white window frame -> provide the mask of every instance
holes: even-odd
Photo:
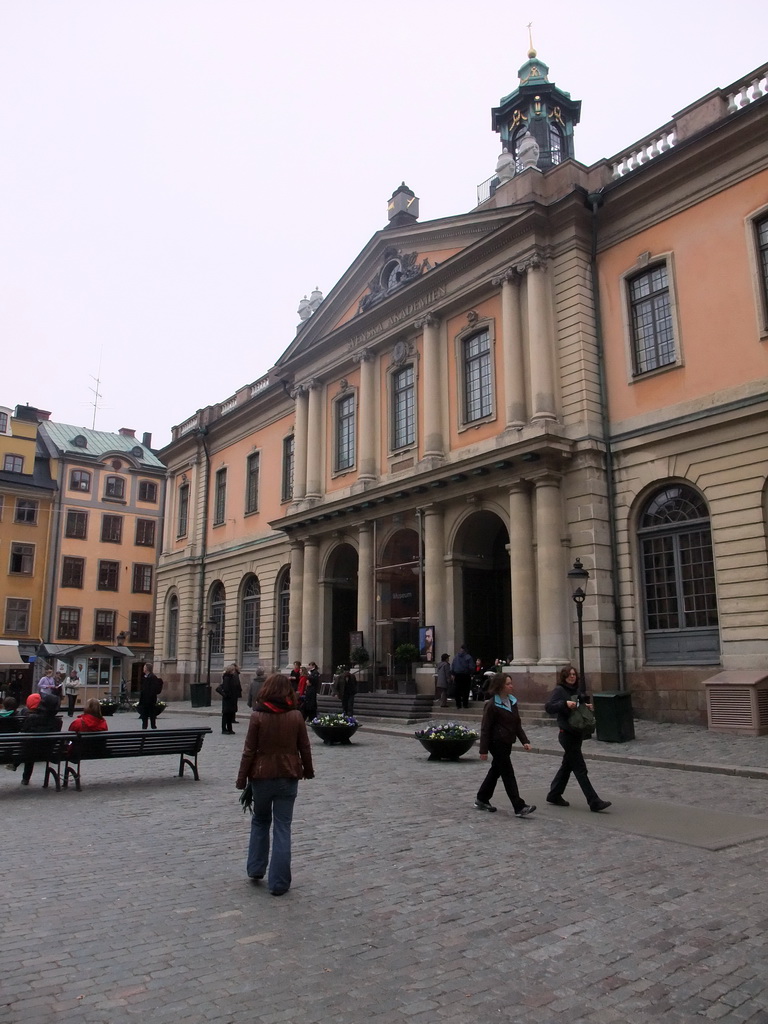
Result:
[[[620,277],[621,299],[625,341],[627,380],[628,384],[636,384],[660,374],[670,372],[684,365],[682,339],[676,290],[676,279],[674,254],[670,252],[654,253],[646,252],[641,255],[634,265],[626,270]],[[650,272],[653,268],[662,264],[666,265],[671,320],[675,353],[675,359],[661,366],[640,372],[635,372],[635,341],[632,322],[632,305],[630,293],[631,281],[642,274]]]
[[[747,235],[747,248],[755,298],[758,331],[762,340],[768,339],[768,282],[765,281],[761,264],[758,237],[758,225],[761,221],[768,220],[768,203],[750,214],[745,219],[745,227]]]
[[[358,418],[359,402],[357,390],[353,388],[347,388],[333,400],[333,476],[352,472],[356,469],[358,454]],[[348,465],[341,465],[339,460],[340,448],[341,409],[345,402],[351,402],[353,407],[350,418],[352,422],[351,441],[352,458]]]
[[[479,318],[455,335],[454,348],[456,365],[457,407],[459,411],[459,421],[457,427],[459,433],[496,420],[498,415],[496,372],[496,342],[495,321],[491,318]],[[488,414],[472,420],[468,419],[466,388],[465,343],[485,330],[488,334],[490,370],[490,388],[491,410]]]

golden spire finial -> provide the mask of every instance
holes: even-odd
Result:
[[[532,38],[532,22],[528,22],[527,26],[529,34],[529,48],[528,55],[529,59],[533,59],[538,55],[533,45]]]

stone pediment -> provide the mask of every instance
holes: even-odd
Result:
[[[456,258],[519,215],[517,211],[511,216],[509,210],[495,211],[478,214],[474,213],[421,224],[403,231],[387,229],[376,234],[330,291],[314,313],[300,324],[294,341],[283,353],[276,365],[281,367],[343,327],[349,328],[359,317],[363,331],[371,310],[402,293],[404,308],[416,308],[406,297],[409,287],[423,281],[448,261]]]
[[[375,275],[370,279],[366,293],[359,300],[358,313],[365,312],[373,306],[432,268],[432,264],[427,256],[420,260],[418,252],[404,252],[393,246],[388,246],[383,252]]]

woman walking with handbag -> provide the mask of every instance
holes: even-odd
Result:
[[[500,777],[517,817],[526,817],[536,810],[536,806],[527,804],[520,795],[510,756],[513,743],[519,739],[525,750],[530,751],[530,743],[523,729],[516,698],[512,694],[513,682],[510,676],[496,674],[491,679],[488,686],[489,700],[485,703],[480,736],[480,759],[486,762],[489,751],[492,757],[492,764],[477,794],[474,805],[477,809],[495,812],[496,808],[489,803],[497,782]]]
[[[291,886],[291,825],[299,778],[312,779],[314,775],[310,744],[304,719],[296,708],[296,696],[288,677],[276,673],[265,680],[250,721],[236,783],[237,789],[241,790],[250,785],[252,814],[250,840],[247,861],[247,874],[255,882],[263,879],[268,870],[268,889],[275,897],[286,893]],[[272,830],[272,849],[270,858],[270,826]]]
[[[592,707],[584,692],[580,692],[578,672],[572,667],[566,667],[561,670],[559,683],[553,691],[545,705],[546,712],[552,715],[556,715],[559,728],[558,740],[564,752],[561,764],[552,782],[546,799],[548,803],[558,806],[570,806],[562,796],[572,773],[580,786],[592,812],[600,812],[611,806],[611,802],[600,799],[589,778],[588,771],[582,752],[583,733],[569,724],[570,715],[581,703],[586,705],[591,711]]]

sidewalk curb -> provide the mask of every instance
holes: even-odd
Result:
[[[608,762],[665,769],[762,780],[768,781],[768,768],[686,761],[645,755],[611,753],[588,749],[592,744],[588,743],[583,750],[584,755],[587,760]],[[417,726],[428,720],[420,719],[413,722],[398,722],[398,727],[389,724],[386,720],[373,718],[367,719],[360,717],[361,725],[366,732],[412,738]],[[214,706],[206,708],[172,707],[175,714],[194,714],[213,717],[220,717],[220,709]],[[562,757],[562,751],[559,746],[544,746],[532,744],[531,752],[548,756]],[[240,713],[245,717],[250,711]]]
[[[586,760],[601,761],[667,769],[757,779],[768,780],[768,769],[741,766],[719,765],[674,760],[638,755],[624,755],[585,750],[583,752]],[[409,737],[409,733],[376,724],[367,724],[363,722],[366,732]],[[530,752],[550,756],[562,757],[562,749],[533,745]]]

